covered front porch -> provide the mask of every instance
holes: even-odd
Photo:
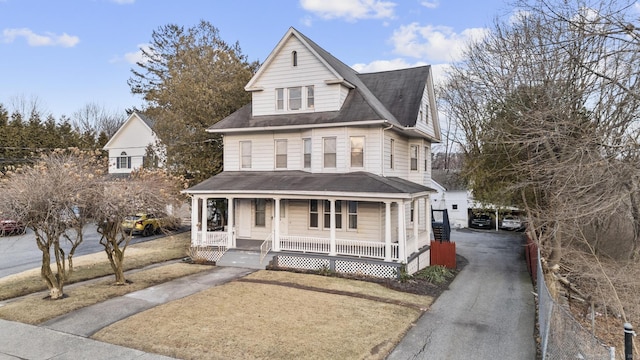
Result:
[[[309,254],[333,257],[353,258],[408,265],[413,255],[428,247],[430,236],[429,188],[402,180],[382,178],[386,184],[400,185],[422,191],[369,192],[362,188],[357,192],[346,191],[320,192],[306,191],[299,193],[292,189],[276,193],[277,189],[271,190],[271,195],[261,191],[243,192],[223,189],[200,191],[188,191],[192,198],[192,250],[207,250],[214,256],[222,256],[227,250],[238,248],[238,243],[244,240],[259,241],[261,256],[271,253]],[[421,268],[427,266],[428,262],[423,260]]]

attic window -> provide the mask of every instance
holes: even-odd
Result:
[[[297,51],[293,51],[291,54],[292,66],[297,67],[298,64]]]

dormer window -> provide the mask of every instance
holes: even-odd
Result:
[[[298,64],[297,51],[293,51],[291,54],[291,58],[292,64],[293,67],[297,67]]]

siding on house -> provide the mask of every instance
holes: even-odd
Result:
[[[334,111],[339,110],[349,90],[338,84],[329,85],[325,84],[325,80],[335,79],[335,75],[295,37],[291,35],[269,65],[269,70],[263,73],[252,86],[263,90],[252,92],[253,116],[306,112]],[[285,110],[276,110],[276,88],[298,87],[302,85],[303,100],[302,110],[287,111],[287,95],[285,90],[284,103]],[[314,109],[306,109],[306,94],[304,86],[314,85],[315,99]],[[298,66],[292,66],[292,51],[297,51]]]
[[[336,238],[341,239],[371,241],[384,241],[384,217],[380,203],[370,202],[358,202],[358,229],[354,230],[348,229],[348,214],[345,200],[342,210],[342,229],[336,229]],[[287,217],[288,225],[288,233],[303,236],[308,236],[329,237],[328,230],[323,228],[324,211],[323,209],[322,200],[318,200],[319,204],[318,214],[319,218],[319,224],[318,228],[309,228],[309,200],[288,200],[289,205]]]
[[[146,124],[134,114],[131,118],[126,121],[105,147],[109,153],[109,173],[128,173],[142,166],[147,146],[155,143],[157,138]],[[124,151],[127,157],[131,157],[131,168],[117,168],[117,159]]]

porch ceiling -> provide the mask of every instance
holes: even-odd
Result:
[[[396,177],[384,177],[365,172],[339,173],[341,174],[311,173],[300,171],[236,171],[232,172],[223,172],[208,179],[184,191],[191,194],[220,193],[245,193],[249,192],[268,193],[286,193],[297,194],[328,193],[367,194],[386,195],[392,197],[414,197],[436,191],[428,187]]]

